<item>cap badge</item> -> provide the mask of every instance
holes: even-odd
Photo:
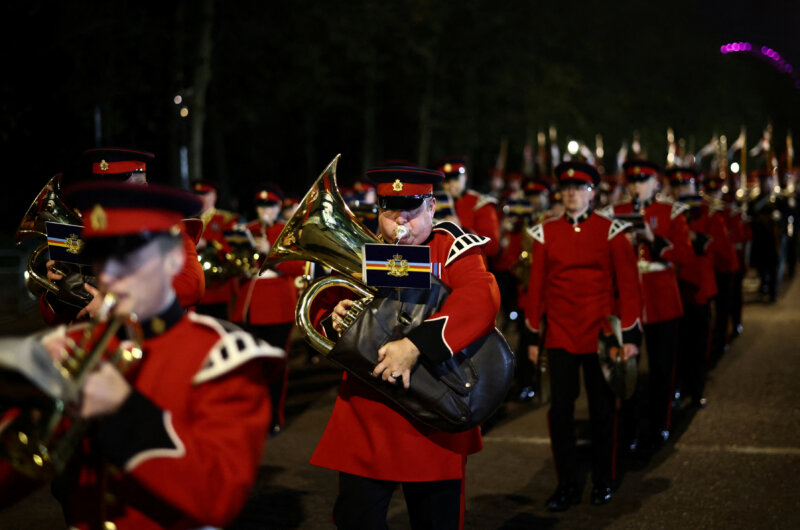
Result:
[[[389,269],[388,276],[401,277],[408,276],[409,265],[407,260],[403,259],[402,255],[398,254],[394,254],[393,259],[386,261]]]
[[[443,170],[445,173],[449,173],[452,172],[452,164],[448,163],[447,163],[443,166]]]
[[[68,236],[65,241],[66,245],[66,252],[73,254],[79,254],[82,250],[84,243],[79,237],[78,235],[73,233]]]
[[[108,171],[109,167],[109,164],[103,159],[102,161],[101,159],[99,166],[102,171]]]
[[[567,175],[571,177],[574,176],[575,172],[574,169],[570,168],[567,172]]]
[[[392,189],[397,192],[402,191],[403,187],[403,183],[399,180],[401,179],[396,179],[393,184]]]
[[[634,174],[638,174],[641,173],[641,168],[638,166],[637,166],[633,168],[633,172]]]
[[[108,225],[106,213],[98,203],[93,209],[90,215],[90,224],[93,230],[104,230]]]

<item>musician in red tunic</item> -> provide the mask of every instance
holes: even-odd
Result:
[[[690,238],[695,256],[691,263],[680,268],[678,276],[684,310],[679,329],[679,350],[677,376],[677,384],[682,394],[690,396],[692,406],[703,408],[707,403],[704,393],[705,382],[710,350],[711,301],[718,292],[714,268],[715,261],[730,259],[723,256],[731,252],[726,223],[723,216],[713,215],[697,191],[699,183],[699,173],[691,167],[672,167],[665,172],[674,198],[688,206],[685,213],[690,231]]]
[[[99,290],[117,298],[112,315],[136,314],[143,330],[141,361],[123,374],[110,363],[101,362],[80,388],[79,416],[92,422],[92,427],[53,486],[54,496],[61,502],[68,527],[132,529],[221,527],[230,524],[248,497],[263,450],[271,412],[263,372],[269,358],[281,358],[283,352],[213,318],[182,310],[171,282],[186,260],[178,225],[182,217],[199,210],[198,198],[180,190],[154,185],[144,186],[113,182],[87,182],[67,190],[69,200],[83,212],[86,252],[95,259]],[[33,485],[4,462],[0,462],[0,502],[5,503]],[[42,355],[59,358],[70,337],[79,336],[88,323],[51,332],[43,341]],[[8,430],[15,424],[0,422]]]
[[[551,406],[548,414],[552,447],[559,484],[555,492],[547,501],[548,511],[562,511],[580,502],[582,491],[576,466],[576,438],[574,420],[574,403],[579,393],[579,371],[582,367],[589,404],[592,433],[592,504],[604,504],[610,501],[615,471],[615,396],[603,377],[597,353],[599,333],[607,328],[609,315],[618,314],[621,321],[623,340],[619,354],[626,359],[637,354],[641,336],[641,302],[635,254],[624,233],[630,224],[597,215],[589,208],[601,176],[593,166],[579,162],[566,162],[556,168],[565,209],[565,216],[546,220],[532,228],[533,245],[530,277],[527,295],[526,324],[533,336],[529,348],[529,358],[536,364],[539,354],[538,335],[544,329],[544,347],[548,349],[551,384]]]
[[[734,293],[734,277],[740,266],[739,256],[736,247],[734,236],[731,232],[731,217],[729,205],[723,201],[723,188],[726,180],[718,174],[712,174],[703,179],[702,184],[703,207],[712,218],[714,230],[712,246],[711,250],[714,256],[714,264],[715,278],[718,292],[713,302],[714,306],[714,320],[712,326],[710,352],[709,353],[711,365],[715,364],[726,350],[730,342],[729,324],[731,319]]]
[[[297,294],[295,278],[304,274],[304,261],[286,261],[251,278],[243,279],[237,293],[230,321],[241,325],[256,336],[277,347],[288,350],[289,337],[294,323]],[[252,234],[259,256],[266,257],[286,223],[279,218],[284,197],[281,189],[273,184],[264,184],[259,186],[254,195],[254,200],[257,218],[246,225],[246,229]],[[279,432],[285,422],[284,408],[288,383],[288,362],[280,378],[271,385],[273,408],[273,423],[270,429],[275,433]]]
[[[202,223],[202,231],[197,244],[197,249],[204,266],[205,292],[194,308],[196,312],[226,320],[230,318],[231,307],[238,285],[238,277],[229,273],[228,256],[233,250],[225,233],[232,230],[240,222],[239,215],[216,207],[219,191],[219,185],[213,181],[203,180],[192,183],[191,189],[203,201],[204,206],[200,216]]]
[[[642,159],[625,162],[623,169],[632,200],[602,211],[612,216],[640,215],[642,224],[635,229],[634,242],[638,260],[639,279],[642,293],[644,334],[647,347],[648,366],[647,421],[639,422],[640,433],[628,432],[631,444],[638,444],[647,449],[668,439],[674,390],[674,373],[676,364],[678,323],[683,311],[676,273],[676,268],[690,263],[694,257],[689,238],[689,230],[683,213],[686,209],[685,205],[667,200],[656,195],[661,169],[657,164]]]
[[[386,513],[393,492],[401,482],[413,528],[460,528],[463,523],[464,505],[463,490],[466,456],[482,449],[479,427],[457,434],[441,432],[411,420],[392,406],[379,393],[345,373],[331,418],[311,459],[312,464],[339,471],[339,493],[333,512],[334,523],[343,528],[386,528]],[[499,307],[499,292],[493,276],[486,268],[482,248],[487,242],[486,238],[467,233],[452,223],[445,222],[432,226],[436,207],[432,185],[444,177],[440,172],[423,168],[400,166],[385,166],[368,170],[368,177],[377,183],[380,235],[385,242],[430,246],[433,268],[452,291],[440,310],[403,338],[386,344],[378,353],[379,362],[373,375],[388,384],[409,385],[415,365],[422,355],[433,363],[441,362],[492,330]],[[333,328],[338,331],[352,301],[343,299],[335,306],[332,318]],[[409,229],[397,242],[396,227]]]
[[[83,152],[77,180],[96,180],[119,181],[143,185],[147,185],[147,166],[154,158],[153,153],[123,148],[94,148]],[[199,220],[186,218],[181,224],[182,242],[187,259],[184,268],[175,276],[173,283],[180,305],[186,309],[200,302],[205,290],[205,281],[203,271],[198,261],[196,248],[197,238],[190,235],[189,223]],[[40,312],[46,324],[51,325],[90,318],[99,306],[101,301],[95,286],[86,283],[84,287],[94,299],[83,309],[64,304],[49,292],[40,297]],[[48,261],[46,265],[48,269],[47,276],[48,280],[58,282],[63,279],[62,275],[50,270],[56,262]]]
[[[455,203],[456,216],[461,228],[487,238],[489,240],[485,246],[484,253],[489,259],[495,256],[499,250],[500,228],[497,212],[497,199],[467,188],[468,173],[467,168],[467,159],[463,157],[450,157],[440,160],[434,165],[435,169],[443,173],[442,187],[453,199]]]

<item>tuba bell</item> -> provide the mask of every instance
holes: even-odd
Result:
[[[48,291],[63,302],[78,308],[82,308],[91,301],[92,297],[83,287],[84,280],[91,280],[90,276],[84,274],[81,266],[63,263],[52,270],[65,278],[57,283],[48,279],[43,271],[48,248],[46,222],[81,225],[82,223],[79,213],[67,205],[61,197],[61,182],[62,174],[58,173],[50,179],[40,191],[26,212],[15,234],[15,244],[19,246],[24,241],[33,237],[42,241],[30,252],[26,263],[25,284],[34,297]],[[78,282],[69,282],[68,278],[72,277],[76,274],[82,275]]]
[[[261,268],[262,272],[283,261],[300,260],[315,262],[341,274],[336,276],[326,275],[305,286],[296,308],[296,323],[312,346],[324,356],[335,346],[335,342],[324,336],[314,328],[310,314],[311,307],[316,297],[325,289],[336,286],[347,288],[361,297],[343,324],[343,328],[348,327],[374,296],[377,290],[362,283],[362,246],[367,243],[380,243],[378,237],[362,224],[349,208],[338,189],[336,178],[336,166],[341,155],[337,155],[326,168],[311,187],[278,237]]]
[[[103,359],[125,374],[141,360],[143,334],[135,315],[111,316],[117,300],[112,295],[106,294],[97,315],[91,323],[84,323],[70,329],[79,335],[74,339],[68,335],[61,360],[53,360],[43,347],[21,352],[22,357],[12,366],[0,365],[1,398],[12,414],[4,420],[0,433],[0,456],[6,460],[18,471],[36,480],[49,480],[60,474],[65,468],[88,427],[88,421],[78,416],[79,396],[86,378]],[[121,341],[117,335],[124,329],[130,340]]]
[[[318,263],[336,273],[313,280],[301,293],[296,308],[296,324],[310,344],[325,357],[382,395],[417,421],[443,432],[462,432],[479,425],[495,412],[505,398],[513,378],[514,356],[504,338],[497,329],[455,354],[445,362],[433,364],[423,359],[415,366],[409,389],[389,384],[371,376],[377,362],[377,351],[384,343],[400,339],[439,309],[450,293],[450,288],[435,276],[431,275],[431,289],[377,289],[362,282],[362,245],[381,242],[375,234],[362,225],[345,203],[336,185],[337,155],[316,180],[275,242],[262,268],[267,269],[282,261],[303,260]],[[338,340],[332,340],[315,330],[310,313],[313,302],[324,290],[332,287],[346,288],[359,296],[342,322]],[[395,243],[403,238],[403,234],[395,233]]]

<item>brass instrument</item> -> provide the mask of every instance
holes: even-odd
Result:
[[[381,243],[376,235],[362,225],[343,200],[336,183],[337,155],[313,184],[273,245],[261,271],[287,260],[315,261],[337,273],[314,280],[300,294],[296,310],[296,324],[313,348],[404,410],[414,419],[444,432],[462,432],[481,424],[502,404],[513,379],[514,355],[501,333],[496,329],[454,355],[447,361],[432,366],[422,358],[416,366],[408,390],[401,385],[391,385],[370,375],[377,363],[377,350],[387,342],[398,339],[420,324],[438,309],[450,293],[450,288],[431,274],[431,289],[377,289],[362,283],[362,249],[364,244]],[[313,302],[322,291],[331,287],[344,287],[359,296],[341,324],[338,340],[334,341],[315,330],[310,312]],[[395,243],[407,235],[399,231],[394,234]]]
[[[19,413],[0,432],[0,454],[18,471],[35,479],[50,480],[63,471],[88,427],[88,421],[78,415],[78,396],[86,378],[102,360],[110,362],[124,374],[142,358],[141,344],[143,335],[135,316],[111,316],[116,303],[115,296],[106,293],[97,316],[92,323],[80,325],[85,329],[77,342],[67,337],[66,350],[60,360],[54,360],[41,348],[27,354],[43,356],[36,363],[41,364],[52,362],[56,369],[49,371],[19,369],[40,391],[34,393],[28,385],[4,385],[15,390],[4,390],[4,398],[18,407]],[[116,341],[118,331],[125,325],[131,341]],[[44,389],[51,389],[57,387],[67,389],[62,395],[51,395]],[[8,380],[9,376],[5,371],[3,378]],[[16,392],[16,396],[5,395]]]
[[[92,297],[83,287],[82,280],[76,289],[65,289],[63,284],[50,281],[42,272],[48,248],[46,226],[46,222],[51,222],[78,225],[82,224],[79,213],[64,203],[61,197],[61,173],[52,177],[41,190],[26,212],[15,234],[15,244],[19,245],[31,236],[44,240],[31,251],[26,264],[25,284],[31,293],[37,296],[44,292],[50,292],[60,300],[72,306],[82,308],[91,301]],[[81,266],[64,263],[59,263],[57,269],[54,265],[52,271],[66,277],[76,273],[83,274]],[[84,280],[89,280],[88,275],[84,274]]]
[[[307,285],[298,301],[296,313],[296,324],[305,333],[307,339],[316,350],[325,356],[336,344],[316,330],[311,322],[310,309],[316,296],[327,288],[335,286],[344,287],[361,296],[343,324],[345,330],[373,298],[377,290],[361,283],[362,271],[361,247],[367,243],[379,243],[378,237],[362,224],[345,203],[338,189],[336,181],[336,168],[340,155],[336,156],[321,174],[301,202],[293,217],[289,219],[262,266],[261,271],[271,268],[282,261],[295,260],[313,261],[342,274],[342,276],[325,276]]]

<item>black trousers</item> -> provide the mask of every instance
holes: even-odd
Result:
[[[644,331],[647,349],[649,373],[648,378],[649,397],[648,412],[649,433],[654,434],[670,428],[670,415],[674,389],[678,332],[678,318],[668,321],[644,325]]]
[[[728,342],[728,326],[731,316],[733,300],[733,277],[732,273],[723,273],[717,272],[715,276],[718,292],[714,300],[715,315],[713,324],[711,342],[711,349],[710,353],[713,364],[721,357]]]
[[[745,274],[744,267],[742,266],[739,271],[735,272],[732,279],[731,302],[731,312],[730,310],[731,326],[734,331],[741,325],[742,321],[743,297],[743,281]]]
[[[412,530],[459,530],[463,514],[461,502],[463,481],[459,479],[427,482],[405,482],[401,483],[367,478],[340,472],[339,477],[339,493],[333,509],[333,519],[337,528],[347,530],[373,530],[388,529],[386,518],[391,498],[398,484],[402,484],[403,490]]]
[[[710,312],[709,303],[701,305],[688,303],[684,303],[684,314],[681,318],[679,326],[678,365],[678,376],[679,384],[684,394],[689,394],[696,403],[703,395],[708,362],[709,340]]]
[[[582,366],[590,413],[592,466],[592,480],[595,485],[601,487],[611,487],[615,474],[614,466],[616,458],[615,438],[616,426],[615,408],[616,398],[603,377],[597,354],[572,354],[562,349],[549,349],[549,355],[551,386],[551,404],[548,416],[552,447],[559,484],[564,485],[578,485],[578,477],[574,412],[575,401],[580,394],[579,371]]]

